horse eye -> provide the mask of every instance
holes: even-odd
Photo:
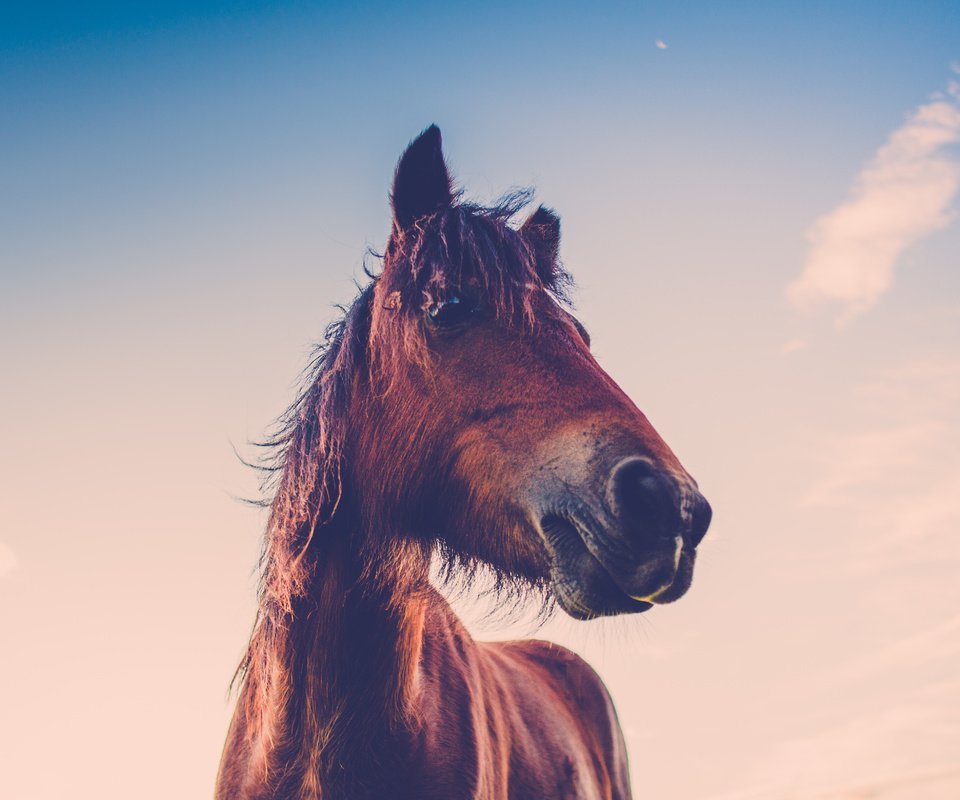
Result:
[[[477,304],[466,297],[461,295],[452,295],[432,305],[427,310],[427,315],[430,322],[438,328],[444,329],[455,328],[467,322],[478,309]]]

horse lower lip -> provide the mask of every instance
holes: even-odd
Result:
[[[667,575],[665,570],[660,573],[660,580],[655,583],[650,591],[644,591],[644,587],[637,587],[641,591],[630,591],[632,580],[618,579],[615,573],[597,554],[593,553],[592,558],[608,577],[612,585],[625,596],[635,601],[647,604],[656,604],[659,598],[670,591],[679,572],[679,567],[683,551],[683,539],[678,535],[675,539],[672,567]],[[541,519],[541,528],[555,556],[560,555],[571,548],[578,551],[582,549],[590,550],[577,524],[564,516],[550,514]],[[651,575],[640,583],[647,583]],[[641,570],[644,564],[636,564]]]
[[[652,593],[645,596],[629,595],[632,599],[641,602],[656,604],[658,597],[666,592],[670,588],[672,584],[664,586]]]

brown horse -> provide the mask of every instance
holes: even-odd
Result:
[[[440,556],[449,573],[471,574],[480,563],[493,568],[502,587],[523,586],[550,598],[575,619],[642,611],[679,598],[690,585],[696,548],[710,523],[710,509],[693,481],[641,412],[592,358],[587,334],[562,299],[567,277],[558,264],[559,219],[541,206],[517,229],[508,224],[528,197],[515,195],[492,208],[460,202],[444,164],[439,130],[432,126],[411,144],[398,163],[392,193],[394,222],[381,269],[329,333],[303,392],[284,418],[274,441],[274,495],[265,539],[258,616],[239,675],[241,690],[219,771],[216,796],[225,800],[413,798],[420,800],[630,797],[625,747],[611,700],[597,675],[576,655],[544,641],[477,643],[428,580],[432,554]]]

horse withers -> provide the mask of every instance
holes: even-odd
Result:
[[[266,465],[273,493],[262,558],[258,614],[239,673],[239,695],[215,790],[221,800],[308,800],[629,798],[630,787],[623,739],[611,700],[597,675],[573,653],[545,641],[476,642],[429,580],[431,557],[440,557],[447,575],[473,576],[479,564],[493,569],[498,586],[537,593],[578,619],[637,612],[678,599],[690,585],[697,546],[707,530],[711,511],[695,483],[640,411],[591,356],[589,337],[564,300],[568,277],[558,262],[559,218],[541,205],[518,228],[510,224],[529,198],[518,193],[489,208],[462,201],[446,169],[439,130],[433,125],[412,142],[397,165],[392,192],[393,224],[381,267],[320,346],[304,390],[281,420]]]

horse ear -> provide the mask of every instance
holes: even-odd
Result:
[[[441,133],[437,125],[431,125],[412,142],[400,158],[395,174],[391,196],[395,226],[400,230],[406,229],[418,219],[436,212],[451,205],[454,197],[449,174],[442,153]]]
[[[537,271],[543,281],[548,284],[552,282],[555,276],[559,253],[560,231],[560,218],[550,209],[541,205],[524,223],[519,230],[521,234],[537,253]]]

